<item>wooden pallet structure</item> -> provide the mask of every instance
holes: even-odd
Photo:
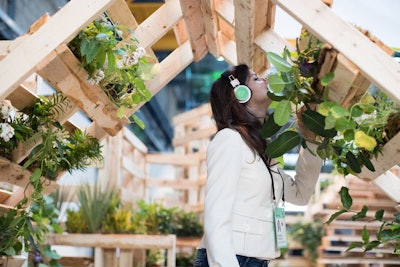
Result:
[[[108,157],[102,171],[105,178],[114,179],[113,183],[126,189],[121,195],[128,196],[132,190],[139,190],[135,193],[138,197],[148,186],[172,186],[186,190],[182,197],[189,206],[197,206],[202,200],[197,191],[204,185],[204,149],[212,130],[202,122],[196,126],[196,121],[178,116],[175,120],[176,135],[174,139],[175,150],[172,156],[148,154],[145,148],[140,145],[131,151],[123,144],[135,142],[128,134],[120,134],[129,122],[128,117],[139,109],[140,105],[126,111],[126,117],[121,119],[116,116],[116,109],[99,86],[89,84],[86,79],[87,75],[69,49],[67,44],[88,24],[105,12],[112,20],[133,30],[134,36],[149,54],[153,54],[152,46],[172,30],[179,46],[159,63],[161,71],[154,78],[145,84],[153,96],[192,62],[200,61],[208,52],[217,58],[221,57],[230,64],[246,63],[259,74],[265,72],[269,66],[265,55],[268,50],[280,54],[285,46],[292,50],[293,46],[274,31],[276,9],[280,8],[295,19],[320,40],[330,44],[338,53],[326,66],[326,70],[335,72],[335,79],[332,83],[331,97],[345,105],[373,83],[395,101],[400,103],[400,66],[390,55],[391,51],[377,40],[370,40],[361,32],[338,17],[328,6],[333,1],[303,0],[168,0],[138,25],[129,4],[123,0],[72,0],[51,17],[45,16],[31,27],[30,31],[14,40],[0,42],[0,101],[7,99],[18,109],[28,106],[36,98],[35,85],[28,78],[37,75],[56,90],[63,93],[70,101],[70,108],[59,115],[58,121],[72,131],[76,126],[69,119],[78,111],[83,111],[93,122],[84,130],[101,140],[106,140],[107,147],[117,147],[112,153],[119,158],[117,162]],[[371,181],[379,187],[394,201],[394,205],[400,204],[400,179],[389,170],[399,164],[399,133],[383,148],[382,155],[372,162],[377,170],[373,173],[363,168],[360,177]],[[19,165],[27,156],[31,148],[26,147],[16,153],[12,160],[0,159],[0,182],[5,182],[14,186],[12,194],[0,192],[0,196],[5,199],[2,208],[12,208],[21,198],[31,173]],[[145,176],[150,164],[172,164],[177,166],[177,181],[162,182]],[[49,191],[57,187],[55,183],[50,186]],[[132,168],[132,162],[140,167]],[[123,36],[127,40],[132,36]]]
[[[331,223],[324,226],[326,233],[319,248],[319,254],[317,266],[322,267],[337,266],[334,264],[341,264],[341,266],[378,266],[382,267],[391,266],[400,266],[400,259],[398,255],[393,254],[393,248],[388,245],[384,246],[380,246],[370,251],[366,252],[359,248],[346,251],[352,242],[362,242],[361,233],[365,225],[370,235],[370,240],[375,240],[377,231],[381,225],[379,222],[370,222],[366,220],[351,221],[351,217],[355,213],[346,213],[341,215]],[[396,202],[388,197],[385,192],[370,181],[366,182],[354,176],[350,176],[345,178],[339,177],[333,179],[341,179],[330,186],[327,190],[310,210],[313,220],[318,219],[322,221],[327,221],[330,216],[339,209],[342,205],[338,196],[338,192],[341,186],[345,186],[349,188],[349,192],[353,199],[352,210],[359,211],[365,204],[369,209],[366,216],[373,218],[377,210],[385,210],[384,219],[389,220],[394,219],[393,215],[396,211]]]

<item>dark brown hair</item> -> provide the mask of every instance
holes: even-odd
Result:
[[[266,141],[262,137],[260,132],[262,125],[258,118],[247,109],[244,104],[239,103],[235,96],[233,87],[230,83],[228,76],[232,75],[238,79],[241,84],[246,85],[250,75],[249,66],[242,64],[231,68],[226,71],[213,84],[210,93],[210,102],[214,119],[215,120],[218,131],[227,128],[231,128],[237,130],[247,145],[264,160],[267,165],[267,160],[264,153],[266,145]]]

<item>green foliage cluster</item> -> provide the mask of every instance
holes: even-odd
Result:
[[[291,226],[288,230],[288,235],[292,236],[293,240],[298,242],[304,246],[304,250],[310,259],[311,263],[315,265],[318,257],[318,248],[321,244],[322,237],[325,235],[325,230],[322,222],[318,221],[314,221],[312,222],[298,222]]]
[[[342,187],[339,193],[343,207],[338,211],[332,215],[327,222],[329,224],[342,214],[347,213],[355,213],[351,218],[352,221],[361,220],[369,220],[365,223],[376,221],[381,222],[381,226],[377,232],[375,240],[371,240],[369,232],[366,224],[361,233],[362,240],[355,242],[351,243],[347,251],[349,251],[355,248],[362,248],[366,252],[371,250],[379,246],[384,245],[389,245],[393,247],[393,254],[400,254],[400,213],[398,212],[394,214],[394,218],[391,220],[386,220],[384,217],[384,210],[379,210],[375,212],[375,216],[372,218],[367,217],[368,207],[364,205],[360,211],[356,211],[351,209],[353,202],[352,198],[349,193],[349,189],[346,187]]]
[[[68,233],[100,233],[151,234],[174,234],[180,237],[188,236],[193,237],[197,237],[201,236],[203,232],[203,228],[196,213],[192,212],[187,212],[176,207],[166,208],[161,204],[157,203],[147,203],[143,200],[136,203],[138,207],[123,206],[120,200],[114,190],[110,189],[103,191],[96,189],[89,190],[89,186],[84,186],[85,190],[80,190],[78,195],[80,204],[79,210],[68,210],[66,224]]]
[[[144,48],[140,47],[138,42],[133,36],[133,31],[122,25],[112,22],[104,13],[100,18],[95,20],[80,32],[68,45],[71,50],[80,61],[82,66],[88,73],[88,82],[94,84],[98,84],[111,100],[118,108],[118,117],[124,117],[126,108],[131,108],[143,102],[151,100],[151,92],[145,87],[145,81],[153,78],[157,71],[158,65],[154,64],[154,60],[147,54]],[[135,116],[132,117],[139,126],[144,127],[141,121]],[[125,38],[128,34],[131,38]]]
[[[334,73],[329,73],[320,78],[319,73],[323,61],[321,57],[325,54],[324,45],[313,36],[309,36],[308,46],[304,49],[300,49],[297,45],[297,51],[292,53],[285,49],[282,56],[271,52],[267,52],[267,58],[278,72],[269,75],[269,97],[274,101],[271,105],[273,112],[263,126],[262,133],[264,137],[270,138],[277,134],[276,138],[269,144],[265,152],[269,158],[278,158],[291,149],[300,144],[307,148],[306,141],[307,137],[303,136],[296,127],[291,126],[282,132],[277,133],[287,125],[292,115],[292,106],[296,106],[296,113],[300,116],[305,128],[315,134],[316,138],[312,141],[318,145],[316,153],[323,159],[332,160],[337,171],[343,175],[360,173],[363,166],[375,171],[370,159],[379,155],[384,144],[398,132],[400,128],[396,120],[400,117],[400,106],[380,91],[371,95],[368,91],[357,103],[346,108],[335,102],[328,99],[329,91],[329,83],[334,77]]]
[[[47,179],[55,179],[62,171],[84,170],[90,163],[102,160],[101,147],[100,142],[95,138],[78,129],[71,133],[66,130],[57,120],[58,115],[68,108],[68,100],[60,94],[54,94],[48,97],[39,96],[32,105],[20,111],[16,111],[9,104],[6,109],[2,105],[2,111],[7,110],[8,114],[7,123],[13,128],[12,135],[7,141],[3,139],[0,145],[0,150],[5,157],[11,158],[11,153],[20,146],[33,147],[27,158],[22,162],[23,168],[32,171],[28,186],[32,186],[33,190],[30,196],[24,195],[23,199],[16,205],[15,209],[11,209],[0,218],[4,235],[0,240],[0,254],[10,256],[16,255],[24,249],[36,254],[35,258],[50,257],[57,258],[47,244],[45,236],[49,233],[60,230],[55,223],[49,221],[52,217],[51,211],[57,210],[53,204],[49,204],[47,198],[42,194]],[[50,266],[58,266],[53,261],[49,261]]]

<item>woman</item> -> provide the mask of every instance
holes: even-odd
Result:
[[[274,209],[282,207],[284,200],[299,205],[306,205],[310,198],[318,178],[322,163],[321,159],[312,155],[309,151],[301,150],[296,168],[296,175],[294,179],[282,172],[264,156],[266,144],[260,133],[261,127],[266,118],[267,108],[272,101],[267,96],[267,80],[261,79],[245,65],[239,65],[224,72],[219,79],[214,82],[210,94],[211,107],[218,131],[209,145],[207,151],[207,178],[204,213],[204,235],[199,246],[194,264],[195,267],[217,266],[224,267],[244,267],[268,266],[269,260],[280,256],[280,250],[278,245],[284,246],[285,232],[280,232],[285,225],[280,221],[274,221]],[[274,234],[278,231],[279,243]]]

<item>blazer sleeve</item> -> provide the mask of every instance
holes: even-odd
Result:
[[[316,184],[318,180],[322,165],[322,160],[319,156],[314,155],[309,151],[301,147],[295,169],[296,173],[294,179],[288,175],[281,172],[283,176],[284,182],[284,188],[285,200],[291,203],[298,205],[307,205],[314,191]],[[307,143],[308,147],[312,150],[314,150],[318,147],[315,144]]]
[[[206,187],[204,218],[204,228],[206,240],[208,261],[210,267],[218,266],[227,267],[239,267],[233,243],[232,231],[232,217],[234,204],[240,173],[242,162],[242,143],[240,135],[236,131],[229,129],[224,129],[219,131],[210,144],[207,150],[207,169],[208,175]]]

